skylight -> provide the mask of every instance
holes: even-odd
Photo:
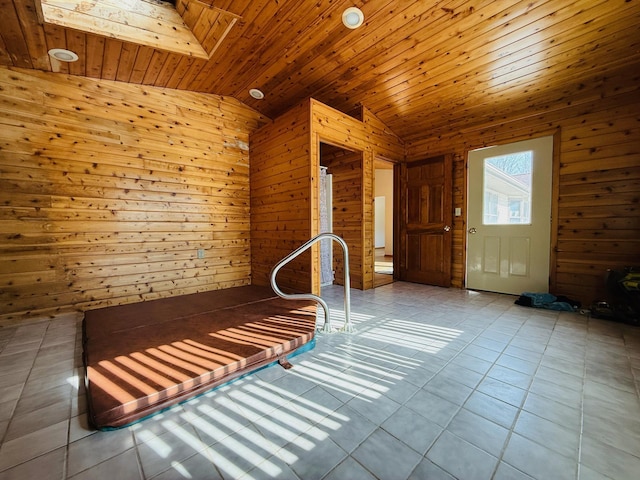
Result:
[[[195,0],[177,0],[174,5],[168,2],[155,0],[41,0],[42,15],[45,22],[86,32],[184,55],[205,59],[210,58],[239,17],[229,12],[203,4]]]

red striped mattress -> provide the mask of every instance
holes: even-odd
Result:
[[[83,355],[90,422],[97,428],[104,429],[121,427],[227,382],[239,376],[283,358],[313,340],[315,331],[315,302],[288,301],[275,296],[272,290],[266,287],[246,286],[86,311],[83,324]]]

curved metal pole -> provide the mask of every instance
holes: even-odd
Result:
[[[286,294],[277,286],[276,279],[277,274],[282,267],[298,256],[319,241],[325,238],[330,238],[336,241],[342,246],[344,255],[344,299],[345,325],[339,330],[344,332],[351,333],[355,332],[350,320],[350,286],[349,263],[348,247],[345,241],[340,237],[332,233],[325,232],[314,237],[292,252],[277,263],[273,268],[270,275],[270,280],[271,286],[275,293],[282,298],[289,299],[305,299],[315,301],[321,305],[324,311],[325,317],[325,322],[322,331],[326,333],[332,333],[330,317],[330,311],[327,303],[320,297],[311,293],[305,294]]]

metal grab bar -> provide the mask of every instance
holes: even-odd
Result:
[[[321,332],[328,333],[332,333],[330,317],[330,311],[327,303],[320,297],[311,293],[305,294],[286,294],[279,288],[276,282],[276,277],[279,270],[285,265],[319,241],[326,238],[330,238],[338,242],[342,247],[344,255],[344,303],[345,321],[344,326],[338,330],[347,333],[354,333],[356,329],[351,325],[350,314],[350,286],[349,263],[348,247],[345,241],[340,237],[332,233],[321,233],[308,241],[278,262],[273,268],[270,275],[270,280],[271,286],[275,293],[279,296],[286,299],[305,299],[315,301],[322,306],[325,316],[325,322]]]

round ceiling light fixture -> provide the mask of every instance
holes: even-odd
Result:
[[[359,27],[363,24],[364,20],[364,14],[359,8],[355,7],[350,7],[345,9],[342,15],[342,21],[345,26],[350,29],[355,29]]]
[[[253,88],[249,90],[249,94],[255,99],[259,99],[257,100],[263,99],[265,95],[264,94],[261,90],[254,88]]]
[[[76,53],[69,50],[63,49],[56,48],[48,50],[48,53],[51,57],[63,62],[73,62],[78,61],[79,57]]]

